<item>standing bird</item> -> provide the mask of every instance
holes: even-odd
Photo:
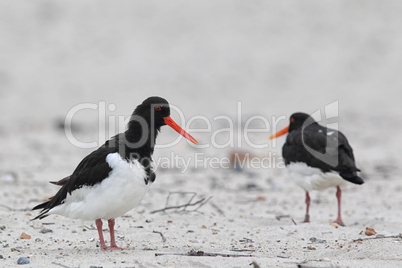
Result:
[[[356,174],[360,170],[356,167],[354,158],[353,151],[346,138],[341,132],[321,126],[310,116],[304,113],[294,113],[290,118],[290,125],[268,138],[273,139],[288,133],[285,144],[283,145],[282,154],[290,176],[298,185],[306,191],[306,213],[304,222],[310,222],[309,212],[310,200],[309,191],[314,190],[323,190],[333,186],[337,188],[336,196],[338,201],[338,215],[334,223],[344,226],[341,216],[341,186],[345,185],[349,182],[361,185],[365,182]]]
[[[199,143],[171,119],[169,103],[165,99],[158,97],[149,97],[134,110],[126,131],[113,137],[103,145],[83,159],[71,175],[55,183],[63,187],[48,201],[36,206],[32,210],[42,209],[39,215],[32,220],[41,219],[51,214],[57,214],[72,218],[87,220],[95,220],[100,240],[102,250],[112,250],[121,249],[116,244],[114,230],[115,218],[123,215],[138,205],[156,177],[153,168],[152,156],[157,135],[163,125],[168,125],[193,143]],[[110,248],[105,245],[102,229],[102,219],[107,220],[110,232]]]

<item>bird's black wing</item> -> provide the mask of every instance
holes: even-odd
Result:
[[[356,184],[362,184],[364,183],[363,179],[357,176],[357,172],[361,170],[356,167],[353,151],[346,138],[340,131],[338,137],[339,141],[338,154],[338,163],[337,170],[342,178]]]
[[[91,186],[101,182],[103,180],[108,177],[109,174],[112,170],[108,163],[106,162],[106,158],[108,154],[116,152],[116,147],[112,146],[106,146],[109,144],[105,143],[104,145],[84,158],[79,164],[71,176],[67,180],[66,178],[62,180],[63,185],[61,189],[48,201],[38,205],[32,210],[42,209],[41,213],[33,219],[41,219],[47,216],[47,212],[52,208],[63,203],[67,195],[71,193],[73,190],[78,189],[84,186]]]
[[[304,162],[309,166],[319,168],[324,172],[335,171],[339,173],[342,178],[356,184],[362,184],[363,180],[359,177],[358,177],[356,172],[360,170],[356,167],[354,159],[353,151],[346,138],[341,132],[323,127],[315,123],[306,127],[302,130],[297,130],[289,133],[285,144],[283,147],[283,155],[286,164],[293,162]]]
[[[70,179],[71,175],[69,176],[68,176],[58,181],[48,181],[51,183],[55,185],[62,186],[66,184]]]
[[[290,164],[292,162],[303,162],[312,167],[320,168],[322,171],[327,172],[331,170],[329,166],[314,155],[313,156],[312,152],[316,152],[319,154],[325,154],[326,148],[326,133],[321,133],[324,131],[317,128],[320,125],[315,124],[303,130],[299,129],[295,130],[289,133],[287,137],[286,142],[283,147],[282,152],[286,164]]]

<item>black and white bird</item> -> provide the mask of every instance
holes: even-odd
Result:
[[[199,143],[171,119],[169,103],[165,99],[158,97],[149,97],[134,110],[126,131],[113,137],[98,149],[87,156],[82,160],[71,175],[53,184],[62,185],[60,190],[48,201],[38,205],[32,209],[42,209],[39,215],[33,219],[41,219],[51,214],[56,214],[72,218],[87,220],[95,220],[100,240],[102,250],[110,250],[121,249],[116,244],[114,230],[115,219],[129,211],[138,205],[150,186],[154,182],[156,177],[154,172],[152,156],[157,135],[163,125],[168,125],[193,143]],[[110,248],[105,245],[102,229],[102,219],[107,220],[110,232]]]
[[[288,133],[288,135],[282,149],[282,154],[290,177],[302,188],[306,191],[306,213],[304,222],[310,222],[309,210],[310,202],[309,190],[323,190],[333,186],[337,188],[336,196],[338,203],[338,214],[337,218],[334,222],[340,225],[344,226],[341,215],[341,188],[349,183],[362,184],[365,182],[356,173],[360,171],[356,166],[353,151],[345,136],[339,131],[321,126],[309,115],[304,113],[293,113],[290,118],[290,124],[286,127],[268,138],[273,139]]]

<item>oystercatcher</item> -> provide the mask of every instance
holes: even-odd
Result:
[[[114,232],[115,218],[121,216],[138,205],[150,186],[155,180],[155,176],[152,158],[156,137],[162,126],[168,125],[193,143],[199,143],[171,119],[169,103],[165,99],[158,97],[150,97],[136,108],[131,117],[126,131],[113,137],[103,145],[83,159],[71,175],[55,183],[63,187],[48,201],[36,206],[32,210],[42,209],[39,215],[32,220],[41,219],[51,214],[57,214],[72,218],[87,220],[95,220],[100,240],[102,250],[112,250],[121,249],[116,244]],[[107,220],[110,232],[110,248],[105,245],[102,229],[102,219]]]
[[[353,151],[345,136],[339,131],[321,126],[310,116],[304,113],[294,113],[290,118],[290,124],[286,127],[268,138],[273,139],[288,133],[285,144],[283,145],[282,152],[290,177],[302,188],[306,191],[305,204],[306,202],[306,213],[304,222],[310,222],[309,212],[310,200],[309,191],[314,190],[323,190],[330,187],[337,187],[336,195],[338,203],[338,215],[334,223],[344,226],[341,216],[341,187],[346,185],[349,182],[356,184],[363,184],[364,182],[357,174],[359,170],[356,166]]]

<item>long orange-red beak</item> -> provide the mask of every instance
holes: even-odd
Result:
[[[287,133],[288,133],[289,127],[288,125],[287,127],[286,127],[274,134],[269,137],[270,140],[281,136]]]
[[[166,116],[168,117],[164,117],[164,120],[165,124],[170,126],[171,127],[181,135],[195,144],[198,144],[198,141],[196,140],[189,134],[183,129],[175,122],[173,120],[170,116]]]

